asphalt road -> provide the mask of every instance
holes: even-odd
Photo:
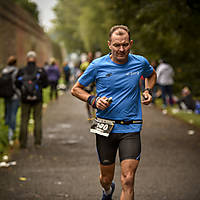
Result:
[[[43,125],[43,146],[36,150],[33,145],[33,136],[29,134],[29,141],[27,150],[21,150],[16,147],[10,152],[9,161],[16,161],[16,166],[12,166],[5,168],[0,168],[0,200],[100,200],[102,193],[98,178],[99,174],[98,162],[95,147],[95,136],[89,133],[89,124],[87,120],[86,108],[84,103],[74,98],[69,94],[61,96],[58,100],[50,103],[44,112]],[[200,200],[200,131],[195,129],[189,125],[182,122],[167,115],[163,115],[160,111],[152,106],[143,107],[144,123],[142,134],[142,158],[137,173],[135,187],[135,200]],[[117,158],[115,177],[116,189],[113,199],[115,200],[119,199],[121,187],[120,184],[120,164]],[[190,129],[196,130],[192,136],[187,133]]]

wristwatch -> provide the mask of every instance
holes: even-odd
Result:
[[[152,89],[148,88],[145,88],[143,91],[143,92],[148,91],[151,96],[152,96]]]

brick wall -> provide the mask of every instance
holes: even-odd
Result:
[[[6,0],[0,1],[0,69],[6,65],[7,60],[10,55],[16,55],[18,59],[18,67],[23,66],[26,62],[26,53],[30,50],[36,51],[37,55],[37,63],[42,66],[45,61],[49,59],[52,55],[52,48],[50,40],[43,30],[26,11],[21,8],[17,5],[13,4],[10,0]]]

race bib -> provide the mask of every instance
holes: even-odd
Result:
[[[91,125],[90,132],[93,133],[98,134],[103,136],[108,137],[114,126],[114,121],[103,119],[97,118],[93,120],[93,124]]]

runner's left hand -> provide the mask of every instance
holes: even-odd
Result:
[[[150,92],[147,91],[143,92],[143,93],[142,97],[143,95],[142,100],[141,102],[143,103],[141,104],[148,105],[152,102],[152,96],[148,93]]]

